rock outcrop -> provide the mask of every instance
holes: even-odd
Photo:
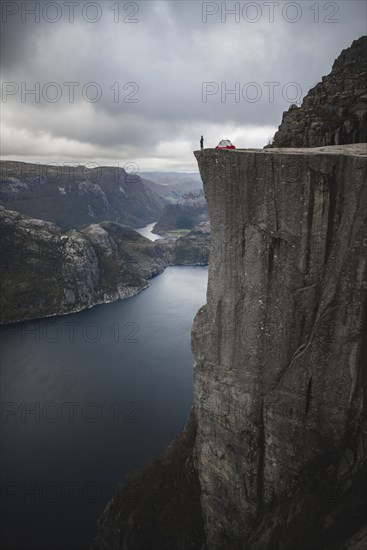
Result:
[[[24,215],[53,222],[63,230],[77,229],[105,221],[110,221],[128,225],[134,228],[141,227],[158,219],[167,201],[144,185],[137,174],[128,174],[123,168],[109,167],[88,168],[84,166],[56,166],[6,161],[1,161],[0,166],[0,204],[9,210],[15,210]]]
[[[196,359],[194,379],[194,406],[198,422],[194,456],[200,479],[202,507],[209,550],[336,550],[354,547],[351,541],[363,539],[366,522],[367,302],[367,148],[365,144],[315,149],[269,149],[261,151],[230,151],[208,150],[196,152],[208,204],[212,233],[207,304],[197,313],[192,334],[193,351]]]
[[[208,213],[207,206],[203,190],[198,190],[186,194],[180,198],[176,204],[170,204],[165,207],[163,212],[158,221],[153,228],[153,232],[160,235],[165,235],[171,231],[192,229],[197,225],[208,220]]]
[[[162,272],[168,264],[168,253],[157,243],[153,243],[128,227],[111,222],[91,225],[80,231],[73,230],[64,234],[56,225],[46,221],[29,218],[0,207],[1,253],[0,273],[1,281],[1,324],[78,311],[98,304],[132,296],[149,285],[148,279]]]
[[[331,73],[313,88],[304,99],[300,108],[293,104],[284,114],[282,122],[274,137],[272,147],[318,147],[323,146],[367,142],[367,36],[362,36],[340,54],[333,66]]]

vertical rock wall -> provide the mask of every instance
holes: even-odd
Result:
[[[365,510],[366,410],[367,326],[366,313],[367,259],[367,147],[351,145],[337,148],[252,151],[205,150],[196,154],[208,204],[212,235],[207,305],[198,312],[193,326],[192,343],[196,360],[194,388],[198,429],[194,459],[199,473],[209,550],[286,550],[337,549],[363,526]]]

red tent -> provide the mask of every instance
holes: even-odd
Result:
[[[221,140],[219,144],[215,147],[218,149],[236,149],[236,147],[232,144],[230,140]]]

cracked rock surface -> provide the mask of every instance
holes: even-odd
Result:
[[[201,500],[209,550],[329,550],[357,548],[365,524],[367,316],[366,312],[367,266],[367,145],[361,144],[317,149],[280,149],[223,151],[211,149],[196,152],[208,204],[212,235],[207,303],[197,314],[192,333],[192,345],[196,361],[194,379],[194,403],[198,424],[194,455],[201,486]]]

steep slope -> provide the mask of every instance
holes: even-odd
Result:
[[[367,36],[364,36],[353,42],[352,46],[342,51],[334,63],[331,73],[313,88],[304,99],[300,108],[293,105],[288,111],[284,113],[282,122],[274,138],[272,147],[314,147],[343,144],[367,142]]]
[[[1,161],[0,166],[0,204],[10,210],[14,210],[28,216],[53,222],[64,230],[84,227],[92,223],[111,221],[128,225],[136,228],[158,219],[167,201],[146,187],[138,175],[129,174],[122,168],[109,167],[89,168],[82,166],[54,166],[6,161]]]
[[[63,233],[60,228],[52,223],[26,217],[0,207],[1,253],[0,273],[1,291],[1,323],[9,323],[29,319],[77,311],[98,304],[132,296],[149,285],[147,279],[162,272],[168,263],[167,255],[163,248],[146,239],[130,228],[111,222],[90,225],[83,230]]]
[[[207,150],[196,153],[208,203],[212,233],[207,304],[196,315],[192,336],[195,359],[194,405],[198,421],[195,455],[201,486],[203,510],[209,550],[311,550],[335,550],[352,547],[346,542],[366,525],[366,464],[367,264],[367,144],[315,149],[270,149],[263,151],[229,151]]]
[[[170,204],[165,207],[163,212],[158,221],[153,228],[153,232],[159,234],[163,235],[170,231],[180,229],[192,229],[200,223],[208,220],[208,215],[207,206],[203,190],[198,190],[186,194],[181,197],[176,204]]]

